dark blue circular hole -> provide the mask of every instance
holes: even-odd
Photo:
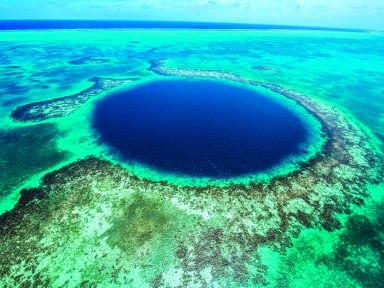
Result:
[[[227,178],[261,172],[281,163],[285,158],[300,152],[300,144],[306,141],[308,131],[300,118],[286,107],[270,98],[253,90],[212,80],[165,80],[152,82],[110,95],[97,103],[94,113],[93,124],[102,141],[111,147],[124,160],[137,162],[165,172],[219,178]]]

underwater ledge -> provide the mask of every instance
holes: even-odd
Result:
[[[73,286],[86,285],[122,285],[162,287],[177,285],[207,284],[201,273],[208,273],[212,282],[221,287],[230,281],[239,286],[266,285],[265,276],[269,269],[261,261],[258,247],[268,247],[281,252],[292,245],[292,238],[297,237],[304,228],[315,228],[333,231],[342,227],[336,215],[351,213],[352,206],[361,206],[368,195],[368,186],[379,183],[383,176],[383,157],[373,136],[348,114],[320,101],[275,85],[244,79],[232,74],[216,71],[169,69],[162,63],[152,63],[151,70],[166,76],[209,77],[260,85],[293,99],[304,106],[321,120],[327,140],[321,153],[291,173],[257,182],[233,183],[223,186],[207,184],[203,186],[179,185],[165,181],[154,181],[133,175],[120,165],[93,157],[78,161],[46,175],[39,187],[23,190],[19,204],[11,211],[0,217],[1,260],[0,270],[1,282],[9,286],[32,285],[59,285],[68,280]],[[80,278],[65,278],[61,272],[65,268],[67,275],[82,273]]]

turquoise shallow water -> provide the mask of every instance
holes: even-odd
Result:
[[[193,180],[188,180],[188,186],[179,178],[172,182],[174,186],[151,184],[150,179],[162,180],[160,175],[139,166],[121,165],[136,177],[129,181],[115,175],[115,170],[104,163],[65,167],[90,155],[121,164],[105,144],[101,143],[91,124],[95,104],[109,93],[121,91],[149,81],[164,80],[166,76],[151,69],[154,62],[161,61],[167,70],[163,74],[185,77],[192,75],[225,79],[230,75],[281,87],[298,93],[345,116],[345,121],[316,112],[320,120],[351,129],[346,123],[354,123],[361,133],[371,137],[367,144],[360,141],[358,146],[371,151],[384,148],[384,67],[384,34],[377,32],[304,31],[163,29],[95,30],[0,31],[0,212],[10,211],[16,204],[22,188],[40,186],[43,175],[63,167],[58,176],[46,177],[42,188],[33,192],[37,200],[28,206],[19,205],[12,217],[1,219],[3,256],[0,261],[3,285],[17,287],[29,281],[43,285],[75,287],[81,285],[123,285],[129,283],[134,287],[159,287],[183,285],[189,287],[327,287],[383,287],[384,271],[383,204],[384,184],[381,178],[374,180],[358,171],[356,163],[365,163],[366,159],[343,160],[342,152],[329,163],[330,170],[315,171],[311,163],[303,176],[315,173],[309,180],[293,182],[292,178],[284,178],[287,171],[276,171],[281,177],[271,184],[249,186],[245,192],[233,192],[238,188],[199,188],[196,194],[192,193]],[[35,252],[24,247],[14,249],[18,237],[27,243],[37,242]],[[21,110],[26,118],[13,119],[11,115],[19,106],[39,103]],[[37,226],[24,226],[17,219],[24,216]],[[124,263],[129,270],[119,267],[116,271],[107,263]],[[34,261],[26,265],[19,257],[33,257]],[[280,100],[288,107],[296,107],[293,100]],[[353,135],[348,135],[343,145],[354,142]],[[335,145],[339,152],[356,150]],[[96,259],[92,264],[86,261],[91,254]],[[352,181],[342,181],[340,176],[351,177]],[[315,153],[319,146],[307,148]],[[9,233],[17,227],[18,234]],[[309,197],[298,197],[301,192]]]

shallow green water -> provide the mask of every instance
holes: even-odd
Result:
[[[373,167],[383,166],[382,159],[368,160],[358,150],[346,146],[338,148],[354,155],[354,160],[337,162],[331,165],[335,176],[315,171],[310,182],[286,180],[290,173],[302,168],[288,166],[259,178],[236,179],[235,183],[246,185],[253,181],[271,181],[272,176],[279,176],[278,184],[263,184],[263,189],[252,185],[240,193],[227,182],[215,183],[205,179],[173,179],[142,167],[120,163],[135,179],[130,182],[114,175],[116,169],[100,162],[91,178],[81,163],[70,171],[64,170],[41,186],[50,198],[25,207],[18,207],[12,217],[28,215],[38,226],[24,227],[26,223],[2,219],[1,229],[7,231],[17,224],[22,239],[37,238],[36,251],[45,247],[52,247],[37,257],[34,250],[24,250],[0,259],[2,278],[0,285],[15,287],[27,281],[55,287],[84,285],[121,286],[128,283],[133,287],[176,287],[182,285],[189,287],[309,287],[379,287],[384,285],[384,261],[383,210],[384,182],[369,169],[348,169],[359,163]],[[201,76],[229,81],[225,72],[240,78],[236,85],[248,85],[242,79],[275,85],[301,94],[311,102],[307,107],[323,107],[339,115],[332,127],[353,125],[349,129],[363,134],[346,134],[344,143],[353,142],[356,136],[361,149],[380,152],[384,147],[384,67],[384,34],[370,33],[300,31],[182,30],[133,30],[81,30],[0,32],[0,189],[0,212],[4,212],[16,205],[22,188],[39,186],[42,175],[90,156],[102,157],[114,163],[120,162],[98,140],[90,125],[91,113],[96,101],[111,92],[156,79]],[[34,105],[29,111],[31,118],[21,121],[13,120],[10,114],[22,105],[64,97],[72,96],[61,102],[48,102],[38,114]],[[317,155],[325,140],[319,136],[320,125],[314,120],[316,134],[307,160]],[[10,251],[18,237],[7,233],[2,240],[3,252]],[[163,76],[152,68],[155,61],[162,61]],[[333,117],[313,111],[326,124]],[[108,254],[104,259],[89,263],[87,254],[99,259],[102,253]],[[300,217],[300,213],[317,215],[318,209],[319,218]],[[279,95],[287,105],[299,106]],[[199,186],[203,192],[192,193],[193,186]],[[73,170],[82,171],[80,176],[72,176]],[[35,259],[29,264],[22,261],[27,257]],[[113,260],[122,265],[114,271]],[[340,174],[351,180],[342,183]],[[308,114],[300,104],[297,111]],[[265,198],[259,199],[259,191],[265,192]],[[70,219],[69,215],[78,215],[79,220]],[[295,194],[307,194],[310,200],[300,196]],[[334,208],[325,209],[328,202]],[[212,77],[206,71],[215,72]],[[95,77],[105,80],[89,80]],[[213,255],[203,254],[211,250]]]

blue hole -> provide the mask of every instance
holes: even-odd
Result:
[[[286,107],[270,98],[253,90],[212,80],[163,80],[152,82],[110,95],[97,103],[94,113],[93,125],[100,136],[101,141],[110,146],[122,160],[143,164],[164,172],[201,177],[228,178],[261,172],[274,167],[293,154],[301,153],[300,146],[308,138],[308,131],[300,118]]]

